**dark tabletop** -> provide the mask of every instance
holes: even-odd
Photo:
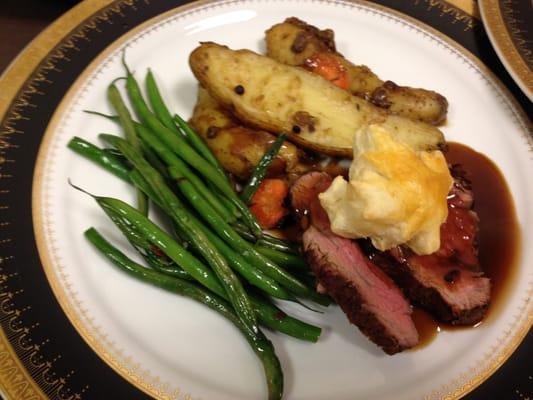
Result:
[[[53,21],[78,2],[75,0],[0,0],[0,74],[23,48],[40,32]],[[484,383],[470,395],[466,396],[467,400],[495,399],[502,400],[533,400],[533,338],[533,334],[530,332],[518,350],[511,357],[488,381]],[[524,106],[531,119],[531,103]],[[505,393],[504,397],[495,393]]]

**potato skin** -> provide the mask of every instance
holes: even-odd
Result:
[[[374,90],[382,86],[383,82],[365,65],[354,65],[337,52],[334,40],[334,33],[331,29],[321,30],[296,18],[287,18],[285,22],[275,25],[266,31],[267,56],[272,58],[281,63],[294,66],[304,66],[307,60],[317,53],[332,53],[347,72],[349,81],[349,89],[352,94],[365,98],[369,98]]]
[[[365,98],[377,106],[387,109],[392,113],[435,125],[442,123],[447,116],[448,103],[445,97],[433,91],[396,85],[391,81],[383,81],[366,66],[353,64],[336,51],[333,31],[329,29],[321,30],[296,18],[287,18],[283,23],[277,24],[266,31],[267,55],[272,58],[284,64],[304,67],[312,56],[321,53],[330,53],[344,67],[348,75],[349,85],[348,89],[352,94]]]
[[[438,148],[444,144],[444,137],[438,129],[429,125],[397,116],[393,116],[362,99],[354,96],[316,75],[302,69],[281,64],[267,57],[245,50],[234,51],[214,43],[203,43],[191,53],[189,61],[192,70],[196,77],[216,101],[228,109],[246,124],[277,134],[284,132],[288,134],[290,140],[309,149],[333,156],[351,157],[353,138],[356,131],[369,122],[378,122],[386,125],[394,131],[398,139],[418,150],[425,150]],[[236,89],[243,87],[242,93]]]
[[[239,179],[244,180],[248,179],[260,159],[275,139],[274,135],[264,131],[250,129],[245,127],[215,101],[204,88],[199,86],[197,102],[189,124],[199,133],[226,171],[230,172]],[[289,174],[297,169],[300,158],[300,152],[293,144],[286,142],[282,146],[278,155],[269,168],[269,175],[284,175]]]

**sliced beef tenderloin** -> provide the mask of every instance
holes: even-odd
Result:
[[[373,342],[379,346],[388,354],[393,354],[412,347],[418,343],[418,335],[411,316],[411,309],[399,288],[393,282],[390,278],[366,258],[355,241],[343,238],[331,233],[324,232],[311,225],[304,233],[303,238],[304,254],[312,270],[321,286],[335,301],[354,325]]]
[[[455,180],[448,199],[448,217],[441,227],[441,245],[438,251],[430,255],[418,256],[402,245],[386,253],[376,253],[370,257],[380,267],[401,287],[412,302],[425,308],[441,321],[457,325],[468,325],[477,323],[482,319],[489,305],[491,288],[490,280],[482,272],[479,265],[477,246],[478,222],[477,214],[471,209],[474,199],[470,184],[456,165],[452,170]]]
[[[469,325],[477,323],[483,318],[490,300],[490,280],[480,272],[475,272],[452,260],[434,255],[424,256],[413,255],[403,248],[397,248],[387,253],[377,253],[370,258],[401,287],[406,295],[414,304],[419,305],[432,313],[438,320],[456,325]]]
[[[318,195],[329,187],[332,179],[327,173],[313,172],[303,176],[295,182],[291,190],[292,204],[302,218],[305,231],[303,235],[303,245],[305,257],[317,279],[319,289],[330,295],[338,304],[351,322],[357,326],[368,338],[379,346],[388,354],[393,354],[412,347],[418,343],[418,335],[411,316],[411,308],[399,288],[378,268],[364,255],[356,242],[336,235],[331,232],[327,215],[320,205]]]
[[[332,180],[331,176],[325,172],[310,172],[300,177],[292,186],[290,190],[291,202],[292,207],[296,214],[300,217],[300,221],[303,229],[306,229],[311,223],[321,230],[330,230],[329,219],[325,211],[321,206],[318,197],[319,194],[327,190],[331,184]]]

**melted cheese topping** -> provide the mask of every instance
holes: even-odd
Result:
[[[333,232],[346,238],[370,238],[374,246],[382,251],[404,243],[418,254],[431,254],[440,248],[440,226],[447,217],[447,196],[452,184],[452,179],[443,154],[439,151],[416,151],[406,144],[395,139],[385,128],[378,124],[372,124],[363,128],[356,133],[353,147],[354,155],[349,174],[349,183],[340,176],[336,177],[328,190],[319,195],[320,203],[328,214]]]

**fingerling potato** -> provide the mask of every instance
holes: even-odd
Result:
[[[212,98],[206,90],[200,87],[198,91],[198,98],[190,122],[192,126],[202,137],[219,161],[224,169],[240,179],[245,180],[249,178],[253,170],[263,155],[275,139],[275,136],[267,132],[246,128]],[[296,169],[300,158],[299,151],[292,143],[286,142],[282,146],[276,158],[269,168],[269,173],[273,175],[289,174]]]
[[[351,157],[354,133],[368,122],[382,123],[394,132],[398,139],[418,150],[436,149],[444,144],[444,137],[438,129],[427,124],[392,115],[360,98],[354,96],[318,76],[300,68],[288,66],[248,50],[235,51],[214,43],[203,43],[191,53],[189,61],[192,71],[202,85],[216,101],[228,109],[246,124],[277,134],[285,132],[293,142],[309,149],[334,156]]]
[[[345,58],[336,50],[333,31],[329,29],[321,30],[296,18],[292,17],[287,19],[282,23],[274,25],[266,31],[267,55],[272,58],[284,64],[303,67],[328,79],[333,76],[339,86],[350,91],[354,95],[365,98],[377,106],[388,110],[392,113],[435,125],[442,123],[446,119],[448,103],[445,97],[433,91],[397,85],[391,81],[383,81],[366,66],[354,64]]]

